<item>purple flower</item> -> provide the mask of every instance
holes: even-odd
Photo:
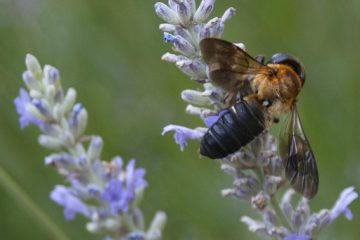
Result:
[[[30,124],[33,124],[37,126],[41,129],[44,129],[45,125],[45,123],[37,118],[29,112],[27,111],[26,107],[28,104],[32,104],[31,99],[28,93],[22,88],[19,91],[19,96],[14,99],[14,103],[16,108],[16,110],[20,117],[19,118],[19,123],[21,128],[24,128]]]
[[[175,142],[180,146],[181,151],[183,151],[185,146],[187,145],[186,139],[200,139],[203,137],[204,133],[202,131],[194,129],[190,129],[182,126],[176,125],[169,125],[165,127],[164,128],[162,134],[163,135],[168,132],[170,131],[174,131],[175,132],[174,135]]]
[[[59,185],[57,185],[54,190],[50,193],[50,198],[55,202],[60,205],[64,206],[64,216],[66,220],[72,220],[75,216],[77,214],[81,214],[89,218],[91,215],[91,211],[78,197],[73,194],[71,190],[63,186]]]
[[[135,160],[130,160],[126,167],[126,181],[128,196],[127,196],[130,201],[134,199],[135,195],[136,189],[146,187],[148,183],[144,180],[145,170],[141,168],[137,169],[135,169]]]
[[[354,187],[348,187],[341,192],[340,196],[330,211],[330,223],[336,219],[339,215],[344,214],[344,216],[349,220],[353,219],[352,218],[352,214],[349,208],[348,207],[351,203],[353,201],[357,198],[358,198],[358,193],[354,192]]]
[[[226,111],[227,110],[223,110],[221,111],[216,115],[212,115],[204,118],[203,120],[205,124],[207,127],[211,127],[214,123],[218,121],[218,120]]]
[[[102,200],[108,203],[109,208],[111,213],[115,215],[115,214],[125,212],[129,209],[128,208],[127,193],[125,189],[123,189],[122,182],[117,179],[113,179],[108,182],[106,187],[104,191],[101,196]]]
[[[145,171],[144,169],[135,169],[135,160],[130,160],[126,167],[125,175],[125,179],[122,181],[118,179],[111,179],[107,184],[104,191],[101,195],[102,200],[108,203],[110,211],[113,214],[125,212],[128,210],[129,203],[135,198],[136,190],[140,188],[146,187],[147,183],[144,179]]]
[[[311,240],[311,237],[303,234],[294,233],[292,234],[291,234],[285,237],[283,240]]]

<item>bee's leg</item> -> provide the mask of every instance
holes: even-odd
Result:
[[[225,97],[225,101],[226,107],[229,107],[235,104],[237,100],[238,93],[236,92],[230,92],[226,93]]]
[[[262,64],[265,64],[265,56],[261,54],[260,54],[256,56],[255,59]]]

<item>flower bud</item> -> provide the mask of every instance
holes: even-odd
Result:
[[[41,82],[35,79],[31,71],[28,70],[24,72],[22,76],[23,80],[27,87],[31,90],[35,90],[40,91],[42,87],[41,84]]]
[[[189,24],[193,13],[191,7],[187,1],[183,0],[182,1],[178,1],[176,9],[182,25],[187,25]]]
[[[27,54],[25,60],[26,65],[27,69],[31,72],[35,79],[40,80],[41,80],[42,73],[42,69],[38,61],[33,55],[29,54]]]
[[[211,104],[210,100],[207,97],[203,96],[203,93],[198,91],[187,89],[189,90],[186,90],[182,91],[181,96],[182,99],[187,102],[192,104],[201,105],[207,105]]]
[[[46,121],[46,116],[44,114],[40,113],[42,112],[38,109],[39,108],[33,105],[35,104],[27,103],[25,106],[26,111],[32,115],[36,118],[42,121]]]
[[[231,7],[227,9],[224,13],[221,19],[223,23],[224,22],[225,22],[231,19],[236,13],[236,9],[232,7]]]
[[[165,226],[167,219],[166,213],[161,211],[158,211],[155,216],[151,222],[150,225],[148,232],[146,234],[146,239],[153,240],[157,239],[161,239],[161,234]]]
[[[95,136],[91,138],[91,141],[88,149],[87,156],[89,160],[89,162],[92,162],[100,158],[100,157],[102,150],[103,146],[103,142],[102,138],[98,136]]]
[[[62,148],[63,146],[63,141],[60,140],[60,139],[45,135],[40,135],[38,139],[39,144],[42,146],[46,148],[57,150]]]
[[[173,40],[174,50],[185,55],[186,56],[191,56],[195,54],[196,52],[194,47],[189,41],[182,37],[178,35],[175,35],[172,40]]]
[[[44,68],[44,83],[47,85],[54,85],[58,83],[60,76],[59,71],[55,68],[49,65],[45,65]]]
[[[154,7],[155,7],[155,10],[156,14],[166,22],[172,24],[179,24],[180,22],[180,20],[176,12],[172,9],[163,3],[161,2],[157,2]]]
[[[160,24],[159,26],[159,30],[165,32],[174,32],[176,30],[176,26],[172,24],[164,23],[166,24]]]
[[[193,18],[194,22],[200,23],[206,20],[212,11],[213,9],[215,0],[202,0],[202,1],[199,6],[195,13]]]

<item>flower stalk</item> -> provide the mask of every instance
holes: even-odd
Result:
[[[1,166],[0,168],[0,183],[13,199],[18,202],[18,205],[23,207],[24,210],[30,213],[34,220],[38,222],[39,226],[43,226],[44,231],[50,239],[66,240],[71,239],[60,229],[58,227],[46,213],[26,194],[6,172]]]
[[[287,219],[284,214],[277,200],[275,195],[271,195],[270,199],[271,203],[272,206],[276,214],[280,220],[283,226],[291,231],[293,231],[293,230]]]

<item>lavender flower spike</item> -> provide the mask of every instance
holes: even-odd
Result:
[[[219,160],[222,170],[233,177],[234,181],[232,186],[221,191],[223,197],[233,197],[237,199],[247,201],[260,215],[259,220],[244,216],[240,220],[247,225],[250,231],[267,238],[271,237],[278,240],[308,240],[319,234],[322,229],[330,224],[340,215],[344,214],[347,219],[351,220],[352,214],[348,207],[358,196],[353,187],[348,188],[343,191],[332,209],[323,209],[316,213],[311,213],[307,199],[302,198],[296,203],[292,202],[295,191],[291,189],[285,192],[279,205],[278,201],[279,189],[285,187],[286,180],[282,174],[283,168],[281,159],[278,154],[277,148],[278,144],[269,132],[265,131],[251,142],[234,153]],[[160,24],[160,30],[164,32],[166,42],[172,44],[172,49],[179,54],[166,53],[162,56],[162,60],[175,64],[182,72],[200,85],[194,90],[184,90],[181,95],[182,99],[187,102],[186,113],[198,116],[206,126],[193,129],[176,125],[169,125],[165,127],[162,134],[173,130],[175,142],[180,145],[181,152],[186,145],[188,139],[201,140],[204,134],[221,116],[227,105],[225,91],[213,84],[209,78],[206,65],[201,57],[199,42],[205,38],[220,38],[224,29],[225,23],[235,15],[235,8],[229,7],[221,17],[208,18],[214,7],[215,0],[202,0],[192,18],[188,18],[188,12],[179,12],[178,6],[180,2],[192,2],[192,0],[169,0],[169,6],[177,15],[178,19],[186,20],[186,25],[172,20],[176,18],[168,20],[158,14],[166,23]],[[240,43],[238,47],[245,49],[245,45]]]
[[[102,161],[101,156],[103,145],[102,137],[94,135],[90,136],[84,135],[87,124],[87,111],[81,104],[76,102],[76,89],[69,89],[65,95],[61,85],[59,72],[56,68],[46,65],[43,69],[35,57],[29,54],[25,57],[27,69],[23,75],[23,79],[29,90],[20,89],[19,95],[14,101],[16,109],[19,115],[20,124],[22,128],[30,124],[37,126],[41,131],[38,140],[41,146],[56,151],[45,158],[45,165],[54,167],[69,182],[69,186],[56,185],[49,198],[64,208],[64,216],[66,220],[72,220],[77,215],[83,215],[88,221],[86,228],[93,233],[107,233],[109,239],[129,239],[135,236],[140,236],[145,240],[160,240],[162,236],[162,231],[166,221],[166,215],[162,212],[157,213],[149,229],[145,228],[144,219],[139,207],[146,184],[144,169],[135,167],[135,160],[130,160],[125,168],[121,157],[116,157],[110,162]],[[151,237],[144,237],[151,231]]]

